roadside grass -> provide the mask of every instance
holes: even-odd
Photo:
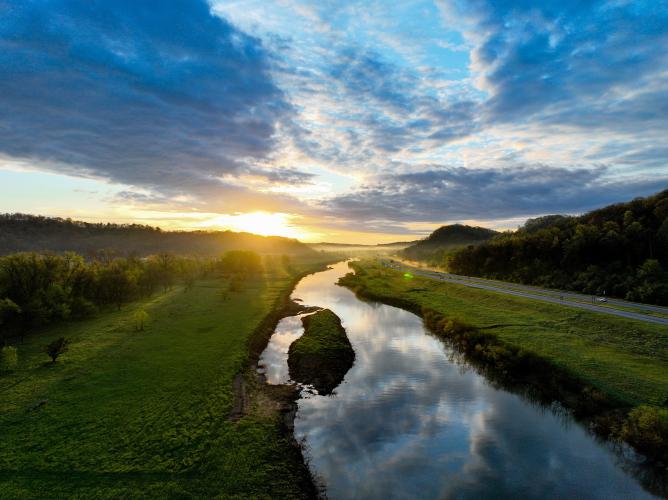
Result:
[[[255,411],[235,422],[228,419],[233,400],[232,379],[247,366],[249,339],[258,325],[273,308],[278,297],[292,287],[295,275],[314,263],[298,263],[293,275],[278,272],[247,280],[241,291],[224,296],[229,284],[221,278],[200,281],[188,292],[179,286],[166,293],[87,320],[56,325],[29,337],[19,346],[19,363],[15,370],[0,377],[0,498],[125,498],[302,497],[303,475],[295,464],[289,439],[282,430],[278,411]],[[51,365],[42,347],[62,335],[72,340],[71,349]],[[135,331],[132,314],[141,307],[150,315],[144,331]]]
[[[492,331],[501,341],[533,353],[549,361],[596,388],[631,406],[643,404],[662,406],[668,399],[668,328],[587,311],[578,311],[562,306],[415,276],[407,277],[401,272],[385,268],[373,261],[364,261],[353,264],[361,271],[351,283],[374,296],[394,300],[403,300],[438,312],[448,317],[459,319],[478,329]]]
[[[569,294],[566,301],[587,304],[592,304],[591,295],[580,294],[580,297],[573,297],[579,292],[562,290],[550,288],[541,288],[529,285],[524,285],[520,283],[507,282],[477,277],[470,277],[462,276],[461,279],[471,280],[495,287],[509,290],[530,291],[531,294],[549,297],[558,297],[563,294]],[[664,313],[654,310],[642,307],[645,304],[637,303],[633,306],[628,306],[615,303],[596,301],[595,305],[599,307],[643,314],[660,318],[668,318],[668,313]],[[449,272],[446,268],[441,268],[418,261],[412,261],[393,257],[393,259],[410,268],[415,268],[424,271],[431,271],[440,273]],[[651,303],[646,306],[652,307]]]

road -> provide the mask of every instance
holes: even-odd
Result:
[[[417,275],[425,277],[490,291],[578,308],[600,313],[623,317],[630,319],[668,326],[668,318],[664,318],[633,311],[628,311],[585,302],[591,300],[591,296],[569,292],[563,292],[535,287],[475,278],[471,278],[447,273],[421,269],[403,264],[394,263],[393,265]],[[668,315],[668,308],[637,303],[616,299],[609,299],[608,304],[616,306],[659,313]]]

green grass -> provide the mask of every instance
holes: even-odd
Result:
[[[313,384],[321,394],[329,394],[342,380],[354,362],[355,354],[344,329],[338,316],[329,309],[325,309],[303,318],[304,334],[290,346],[288,363],[291,377],[299,382]]]
[[[435,310],[446,316],[460,319],[479,329],[488,329],[496,334],[501,341],[537,354],[589,384],[632,406],[641,404],[662,405],[668,398],[668,328],[571,308],[419,277],[406,278],[402,272],[387,269],[372,261],[364,261],[354,265],[363,272],[349,284],[388,302],[400,300]]]
[[[535,285],[524,285],[520,283],[507,282],[488,279],[480,277],[474,277],[475,280],[488,285],[503,289],[526,291],[527,286],[531,288],[530,293],[537,295],[549,297],[557,297],[564,293],[572,294],[581,292],[566,291],[552,288],[540,288]],[[607,302],[595,302],[594,304],[599,307],[643,314],[660,318],[668,318],[668,314],[661,313],[654,310],[643,308],[643,304],[635,303],[641,307],[633,307]],[[394,260],[400,262],[406,266],[423,270],[429,270],[437,272],[449,272],[445,267],[434,266],[418,261],[412,261],[395,257]],[[580,298],[573,297],[572,295],[567,298],[567,302],[574,302],[586,304],[592,304],[591,295],[582,294]],[[468,277],[462,277],[464,280]],[[651,306],[651,304],[646,305]]]
[[[295,277],[277,273],[250,280],[240,292],[221,298],[228,285],[221,278],[199,282],[190,292],[178,287],[164,294],[88,320],[58,325],[30,337],[19,345],[19,366],[11,373],[0,376],[0,498],[129,498],[294,497],[302,494],[300,476],[288,438],[282,433],[277,410],[257,408],[235,423],[227,419],[233,402],[232,379],[247,366],[249,338],[283,293],[291,289]],[[61,335],[73,340],[69,350],[53,366],[42,351],[45,344]],[[135,332],[131,316],[141,306],[151,315],[145,331]]]
[[[292,346],[294,353],[299,355],[320,354],[326,356],[333,353],[350,348],[350,344],[344,331],[341,326],[338,316],[328,309],[324,309],[313,314],[305,318],[306,330],[305,334],[294,342]]]

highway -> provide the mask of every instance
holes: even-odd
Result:
[[[443,272],[421,269],[394,261],[390,264],[384,262],[384,265],[411,272],[413,274],[437,280],[449,282],[480,289],[552,303],[635,320],[668,326],[668,317],[664,318],[642,313],[643,310],[668,315],[668,307],[655,306],[616,299],[609,299],[605,304],[637,310],[639,311],[628,311],[588,302],[592,296],[569,292],[564,292],[541,288],[478,278],[466,277]]]

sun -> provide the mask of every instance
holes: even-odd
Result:
[[[215,217],[201,224],[201,226],[212,227],[241,232],[248,232],[263,236],[280,236],[299,239],[303,238],[308,235],[296,227],[291,221],[296,218],[296,216],[284,213],[274,213],[259,211],[246,213],[228,214]]]

